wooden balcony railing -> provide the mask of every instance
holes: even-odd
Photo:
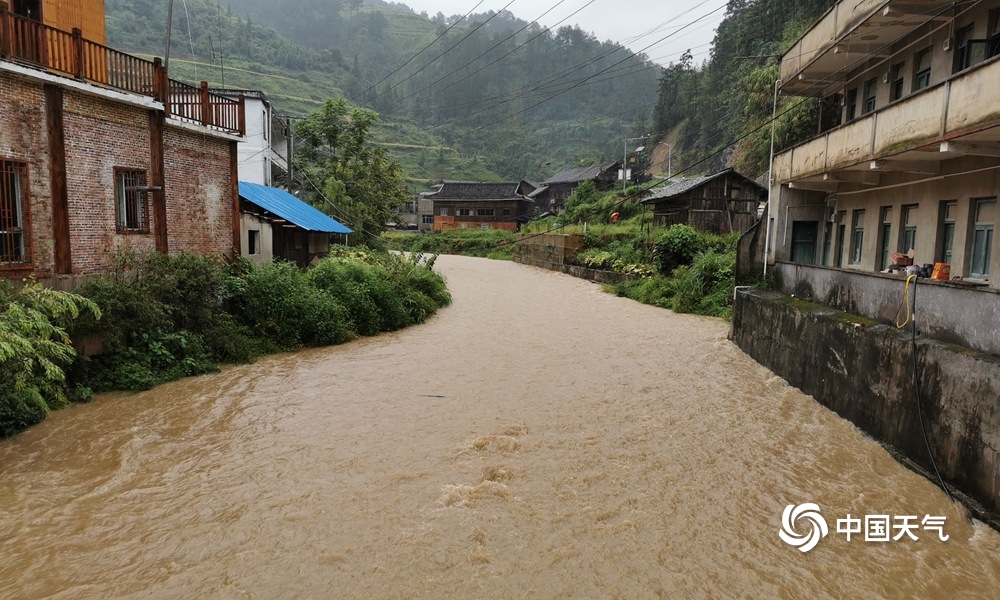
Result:
[[[0,0],[0,59],[26,63],[81,80],[127,92],[148,96],[162,102],[167,116],[233,133],[245,134],[245,112],[243,98],[234,99],[209,93],[205,82],[198,88],[169,79],[160,59],[149,61],[118,51],[85,39],[79,29],[66,32],[10,12],[8,4]]]

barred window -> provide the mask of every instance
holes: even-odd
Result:
[[[10,265],[26,263],[30,261],[27,233],[28,190],[27,173],[27,165],[24,163],[0,159],[0,265]]]
[[[146,186],[146,172],[139,170],[116,168],[115,174],[116,228],[119,233],[149,233],[148,205]]]

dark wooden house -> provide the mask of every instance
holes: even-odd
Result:
[[[667,227],[677,224],[685,224],[704,231],[722,234],[733,232],[745,232],[757,221],[759,204],[767,197],[766,188],[731,168],[716,174],[694,178],[677,178],[664,187],[653,189],[651,195],[641,202],[653,208],[653,225]]]
[[[425,197],[433,201],[434,231],[441,231],[453,229],[487,228],[517,231],[521,224],[530,220],[535,207],[534,201],[523,194],[521,182],[505,183],[485,183],[454,181],[443,181],[435,192],[428,193]]]
[[[583,181],[592,181],[599,191],[607,191],[613,188],[616,184],[620,167],[620,162],[607,163],[567,169],[561,171],[543,182],[544,191],[534,195],[539,208],[542,212],[550,211],[556,214],[560,213],[564,210],[566,200]]]

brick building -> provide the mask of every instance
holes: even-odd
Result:
[[[433,202],[433,231],[440,231],[455,229],[501,229],[509,231],[517,231],[521,224],[528,221],[534,208],[534,201],[522,194],[520,182],[506,183],[485,183],[477,182],[445,181],[437,186],[437,190],[424,196]]]
[[[35,11],[19,15],[0,0],[0,278],[39,277],[54,285],[72,285],[75,277],[106,271],[115,252],[122,249],[229,253],[239,246],[237,147],[244,131],[243,102],[210,94],[203,83],[201,90],[169,79],[159,61],[150,62],[103,47],[103,28],[92,42],[78,26],[68,33],[45,19],[47,13],[61,18],[74,14],[82,15],[80,23],[103,22],[103,3],[80,0],[59,3],[60,10],[46,10],[50,3],[35,3]],[[93,10],[102,10],[101,19],[91,18]]]

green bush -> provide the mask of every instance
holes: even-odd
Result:
[[[346,308],[333,297],[313,286],[307,276],[292,263],[276,262],[254,268],[240,278],[243,282],[238,291],[228,299],[228,305],[237,321],[244,324],[268,342],[271,350],[293,350],[301,345],[314,346],[342,343],[352,338],[348,325],[350,318]]]
[[[702,233],[690,226],[681,224],[675,224],[657,237],[655,244],[654,261],[660,273],[666,275],[670,274],[678,267],[691,264],[696,256],[707,247]]]
[[[728,318],[731,316],[731,300],[734,284],[735,262],[735,253],[719,254],[712,250],[698,255],[691,266],[676,275],[677,283],[677,291],[672,308],[676,311]]]
[[[8,281],[0,281],[0,436],[8,436],[42,420],[50,410],[65,406],[70,400],[71,393],[67,386],[65,370],[75,356],[66,328],[83,312],[90,313],[95,319],[100,318],[100,311],[96,304],[78,295],[48,289],[35,282],[27,282],[19,290]]]

